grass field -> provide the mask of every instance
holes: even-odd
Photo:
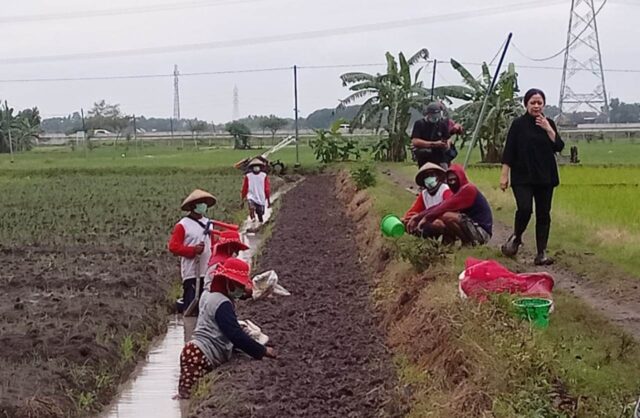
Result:
[[[636,343],[582,301],[561,291],[554,291],[556,311],[552,316],[550,328],[542,332],[530,329],[513,318],[507,309],[508,299],[480,305],[460,300],[457,291],[457,276],[463,268],[465,257],[500,258],[496,250],[488,248],[458,250],[441,264],[419,273],[420,280],[414,282],[406,288],[396,281],[415,273],[400,269],[395,279],[392,271],[387,273],[390,279],[379,283],[378,295],[386,295],[387,303],[394,305],[404,291],[420,291],[409,316],[393,325],[391,333],[402,341],[403,335],[420,335],[420,339],[408,338],[395,354],[401,381],[412,386],[417,401],[408,417],[447,417],[457,406],[472,412],[474,404],[486,402],[486,395],[491,400],[488,406],[496,417],[617,417],[626,407],[628,416],[630,405],[637,396],[637,369],[640,365],[640,351]],[[404,212],[413,200],[410,194],[402,192],[386,176],[380,175],[377,186],[368,190],[374,201],[374,209],[378,215]],[[467,377],[450,384],[451,375],[448,367],[451,363]],[[471,174],[474,179],[483,175],[486,182],[493,178],[494,170],[479,173],[473,169]],[[387,240],[392,249],[396,247],[394,240]],[[431,347],[436,344],[435,348],[420,351],[422,346]],[[557,234],[556,241],[565,238]],[[414,239],[406,236],[402,240]]]
[[[555,190],[552,215],[553,219],[550,246],[551,250],[565,250],[581,252],[594,252],[599,256],[618,265],[630,273],[635,274],[640,270],[640,216],[637,208],[640,207],[640,167],[631,165],[607,167],[606,166],[560,166],[561,185]],[[496,167],[488,168],[473,167],[469,169],[469,178],[479,186],[490,201],[497,219],[509,225],[513,223],[515,203],[511,192],[501,192],[498,186],[500,169]],[[404,165],[400,170],[410,179],[416,171],[414,166]],[[530,232],[532,231],[535,219],[532,218]]]
[[[9,170],[39,170],[53,168],[80,169],[91,169],[100,168],[117,170],[130,167],[145,168],[180,168],[215,169],[231,168],[234,163],[244,158],[259,155],[268,149],[236,150],[228,148],[201,149],[189,148],[181,150],[158,143],[146,143],[138,149],[132,147],[127,150],[125,146],[104,146],[98,147],[88,152],[81,150],[72,151],[70,147],[48,147],[17,155],[11,164],[9,155],[0,155],[0,171]],[[296,148],[292,146],[284,149],[273,155],[273,159],[279,159],[292,168],[296,161]],[[299,160],[302,165],[315,165],[315,160],[309,146],[299,146]]]

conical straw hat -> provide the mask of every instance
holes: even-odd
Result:
[[[215,205],[217,200],[213,195],[203,190],[199,189],[195,189],[183,202],[180,208],[185,211],[190,211],[195,204],[203,202],[207,204],[208,207],[211,207]]]

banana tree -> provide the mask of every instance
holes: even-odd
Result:
[[[411,116],[411,109],[421,110],[429,100],[429,92],[418,79],[423,67],[419,68],[412,77],[412,67],[421,62],[426,62],[429,54],[427,49],[422,49],[408,59],[401,52],[397,59],[390,53],[386,52],[387,70],[385,74],[371,74],[359,72],[346,73],[340,77],[344,86],[354,93],[340,101],[338,108],[343,108],[361,99],[367,98],[362,105],[351,123],[351,129],[368,126],[377,129],[383,128],[388,133],[388,138],[383,138],[381,142],[386,142],[385,152],[380,154],[381,159],[392,161],[405,161],[407,154],[406,150],[409,142],[407,131]]]
[[[482,162],[495,163],[500,162],[503,149],[509,127],[512,120],[523,113],[524,109],[518,96],[519,89],[517,80],[518,76],[514,64],[510,63],[505,71],[501,73],[495,87],[488,100],[486,114],[481,124],[478,141]],[[465,86],[445,86],[435,89],[438,95],[460,100],[467,102],[455,109],[454,119],[465,127],[465,133],[462,137],[462,145],[466,144],[477,121],[488,87],[491,83],[492,77],[487,64],[483,63],[481,76],[476,78],[460,63],[452,59],[450,64],[460,73]]]

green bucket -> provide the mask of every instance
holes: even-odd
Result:
[[[401,236],[405,233],[405,227],[401,220],[396,215],[390,214],[384,217],[381,222],[381,229],[383,234],[388,237],[397,238]]]
[[[521,318],[529,321],[539,328],[547,328],[549,324],[549,312],[552,304],[552,300],[537,298],[522,298],[513,301],[517,315]]]

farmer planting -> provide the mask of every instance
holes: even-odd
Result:
[[[265,164],[262,160],[256,158],[249,163],[249,172],[245,175],[241,192],[242,200],[241,208],[247,199],[249,210],[249,214],[252,221],[257,217],[259,222],[263,224],[263,216],[265,212],[265,207],[270,207],[270,185],[268,175],[264,172]]]
[[[439,219],[429,222],[422,222],[418,224],[409,222],[415,215],[432,208],[438,205],[448,198],[452,196],[452,192],[446,183],[446,170],[440,166],[432,163],[426,163],[418,172],[415,178],[416,184],[423,189],[416,199],[414,203],[404,216],[403,221],[407,227],[408,232],[426,238],[437,238],[443,235],[446,230],[446,225]]]
[[[209,291],[213,275],[213,274],[218,266],[223,264],[228,259],[237,257],[240,252],[248,250],[249,248],[246,244],[242,242],[240,235],[237,231],[232,231],[230,230],[217,233],[218,238],[213,245],[211,257],[208,263],[208,270],[205,277],[203,290]]]
[[[503,255],[511,257],[515,256],[522,243],[522,236],[526,229],[532,214],[534,201],[535,201],[537,254],[534,260],[535,265],[548,265],[553,263],[553,259],[549,258],[546,253],[551,221],[550,213],[554,188],[560,184],[555,154],[563,150],[564,144],[553,121],[544,115],[545,95],[541,90],[531,89],[525,94],[524,103],[527,112],[513,121],[508,134],[502,158],[502,170],[500,180],[500,188],[504,191],[511,185],[517,206],[513,233],[502,247]]]
[[[216,199],[213,195],[197,188],[184,200],[181,206],[182,210],[189,213],[175,225],[168,244],[169,251],[180,258],[183,293],[182,301],[184,307],[189,307],[197,297],[202,286],[211,256],[211,241],[212,221],[206,217],[208,209],[215,205]]]
[[[428,162],[439,165],[446,169],[455,156],[455,151],[451,137],[454,134],[459,134],[463,132],[461,125],[457,124],[452,120],[443,116],[443,105],[437,102],[433,102],[428,105],[425,111],[424,118],[415,122],[411,136],[413,152],[419,168]]]
[[[491,209],[487,200],[474,184],[469,182],[462,166],[455,164],[446,173],[447,184],[454,194],[439,204],[412,217],[408,224],[408,228],[413,229],[418,228],[418,225],[430,225],[437,221],[445,225],[445,229],[443,233],[443,242],[450,243],[460,240],[463,245],[484,245],[491,239],[493,222]]]
[[[192,338],[183,348],[180,358],[180,371],[178,399],[189,399],[193,387],[201,377],[231,359],[234,348],[242,351],[255,359],[261,359],[265,357],[275,358],[276,354],[273,348],[265,346],[254,340],[242,329],[237,319],[234,305],[235,301],[251,294],[251,282],[249,265],[243,261],[236,258],[231,258],[218,266],[213,274],[210,291],[204,292],[200,302],[200,312]]]

